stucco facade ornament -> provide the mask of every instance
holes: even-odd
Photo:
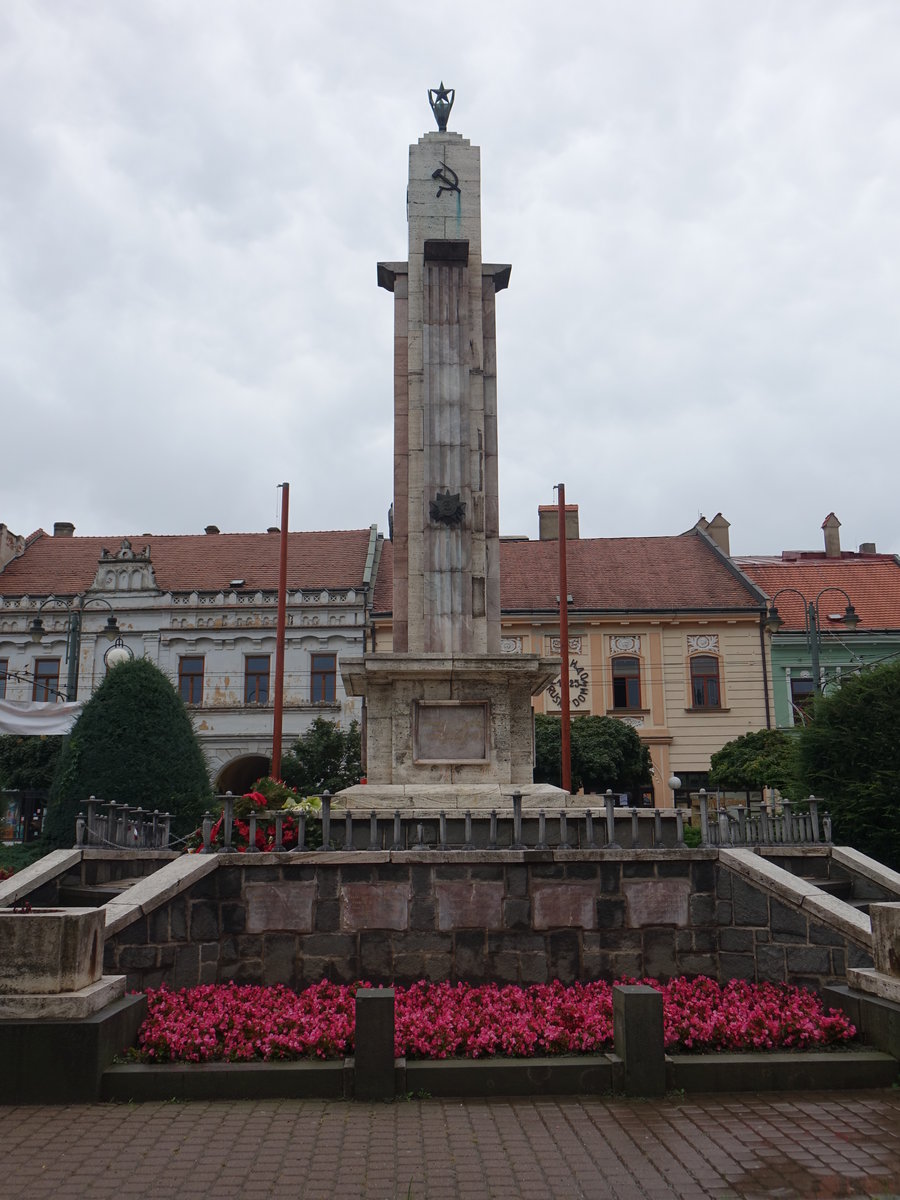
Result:
[[[519,654],[523,653],[523,639],[520,635],[513,637],[502,637],[500,646],[502,654]]]
[[[687,640],[689,654],[702,653],[709,653],[718,654],[719,650],[719,638],[717,634],[702,634],[698,635],[688,635]]]
[[[610,635],[610,650],[611,654],[628,653],[640,654],[641,650],[641,640],[640,635]]]
[[[624,724],[634,728],[640,728],[644,726],[645,722],[644,717],[636,717],[627,716],[616,718]]]
[[[578,654],[582,653],[582,636],[574,636],[568,638],[568,649],[570,654]],[[561,641],[559,636],[549,638],[549,649],[551,654],[561,654]]]

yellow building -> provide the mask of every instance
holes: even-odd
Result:
[[[681,779],[681,794],[705,786],[711,755],[734,737],[772,724],[769,651],[763,628],[766,604],[763,594],[730,560],[703,527],[675,536],[599,539],[579,538],[577,505],[567,506],[567,576],[569,600],[569,647],[570,710],[573,718],[583,715],[609,715],[632,725],[650,750],[653,766],[652,803],[669,807],[675,798],[668,782],[673,774]],[[501,538],[500,554],[502,651],[509,654],[559,654],[559,555],[556,507],[540,508],[540,538]],[[373,636],[375,651],[391,650],[392,559],[390,542],[384,544],[374,595]],[[559,713],[559,679],[535,701],[535,712]]]

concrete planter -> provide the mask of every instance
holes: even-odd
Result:
[[[105,915],[102,909],[90,908],[36,909],[29,912],[16,912],[11,909],[0,909],[0,995],[50,995],[78,991],[100,980],[102,971]]]

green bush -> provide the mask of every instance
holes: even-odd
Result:
[[[336,723],[317,717],[310,728],[294,743],[289,753],[282,757],[281,780],[301,796],[319,795],[326,790],[333,794],[359,782],[361,775],[361,741],[359,725],[355,720],[345,731]]]
[[[205,759],[185,705],[165,675],[147,660],[139,659],[113,667],[82,710],[63,748],[54,781],[45,827],[46,839],[57,846],[73,844],[76,816],[88,796],[173,813],[173,833],[183,836],[196,827],[212,794]]]
[[[760,729],[740,736],[727,743],[711,756],[709,780],[712,785],[731,791],[758,791],[765,787],[776,788],[784,795],[795,797],[799,794],[797,778],[798,768],[796,739],[779,729]]]
[[[900,723],[900,662],[870,669],[851,677],[844,676],[841,688],[815,700],[810,721],[799,733],[799,759],[804,791],[826,799],[824,807],[832,816],[835,842],[848,844],[890,866],[900,869],[900,764],[897,752]]]
[[[572,788],[575,792],[581,787],[590,792],[601,792],[609,788],[623,793],[650,780],[650,754],[633,728],[614,718],[595,716],[584,716],[571,721],[571,756]],[[535,781],[561,785],[561,718],[555,715],[539,714],[535,718],[536,764],[534,774]]]
[[[61,749],[63,739],[59,736],[28,736],[9,734],[0,736],[0,789],[19,790],[49,788],[53,780]]]

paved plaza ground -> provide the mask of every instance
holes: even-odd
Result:
[[[484,1200],[488,1198],[700,1198],[900,1196],[900,1090],[768,1095],[730,1095],[634,1101],[592,1097],[457,1101],[420,1098],[381,1105],[324,1101],[270,1101],[20,1106],[0,1109],[4,1164],[0,1182],[2,1200],[125,1200],[142,1197],[177,1200],[211,1197],[393,1200],[397,1198]]]

